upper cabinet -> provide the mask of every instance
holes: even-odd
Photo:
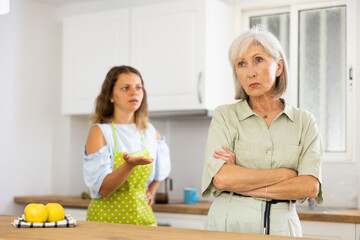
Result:
[[[141,72],[148,95],[149,111],[198,110],[213,110],[216,106],[234,101],[234,91],[231,68],[228,59],[228,49],[234,37],[235,27],[235,14],[234,7],[219,0],[181,0],[162,3],[151,4],[125,9],[68,17],[64,20],[63,79],[63,114],[88,114],[93,112],[95,99],[99,92],[103,81],[109,68],[115,65],[128,64],[136,68]]]
[[[176,1],[159,4],[136,7],[131,10],[131,64],[140,70],[144,79],[145,87],[148,93],[149,111],[195,110],[202,109],[212,110],[218,105],[233,102],[234,96],[234,91],[232,79],[232,71],[228,59],[228,49],[234,36],[234,10],[232,6],[217,0],[189,0],[185,1]]]
[[[63,114],[88,114],[94,112],[94,102],[101,89],[101,85],[109,69],[115,65],[129,64],[129,29],[130,9],[121,9],[117,10],[68,17],[63,20],[63,53],[62,110]]]

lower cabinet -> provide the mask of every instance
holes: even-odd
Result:
[[[360,224],[350,223],[321,222],[321,221],[301,221],[302,228],[303,232],[303,237],[318,239],[337,240],[360,240]],[[158,212],[154,212],[156,218],[159,226],[165,226],[177,228],[198,229],[203,230],[205,225],[206,215],[192,214],[168,213]],[[71,215],[77,220],[81,221],[85,221],[87,209],[81,208],[69,208],[65,208],[65,213]]]
[[[354,239],[359,240],[360,240],[360,224],[356,224],[356,238]]]
[[[170,213],[154,212],[156,218],[159,226],[168,226],[170,227],[179,228],[196,229],[203,230],[205,225],[206,215],[190,214]]]
[[[302,228],[303,232],[303,237],[319,239],[335,240],[359,240],[360,227],[356,225],[360,225],[360,224],[350,223],[340,223],[330,222],[308,221],[301,221]]]
[[[318,239],[337,240],[360,240],[360,224],[350,223],[321,222],[319,221],[301,221],[302,228],[303,232],[303,237]],[[206,215],[188,214],[164,213],[154,212],[159,226],[168,226],[177,228],[200,229],[204,229],[206,217]]]
[[[165,226],[177,228],[198,229],[204,229],[206,215],[190,214],[167,213],[158,212],[154,212],[156,218],[159,226]],[[66,214],[69,214],[77,220],[81,221],[85,221],[86,217],[87,209],[81,208],[73,208],[67,207],[65,208],[64,209]]]
[[[65,214],[69,214],[74,218],[77,220],[81,221],[85,221],[86,219],[87,209],[81,208],[77,208],[65,207],[64,210],[65,210]]]

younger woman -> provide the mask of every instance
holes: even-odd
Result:
[[[143,80],[140,73],[135,69],[129,66],[115,66],[108,72],[99,95],[96,100],[96,109],[91,121],[92,127],[88,136],[84,152],[84,180],[90,191],[92,199],[89,205],[87,213],[87,221],[122,223],[127,224],[157,226],[156,220],[151,207],[154,200],[154,195],[161,181],[169,175],[170,169],[170,161],[169,150],[165,140],[148,120],[147,98]]]

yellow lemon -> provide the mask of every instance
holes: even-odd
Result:
[[[27,222],[38,223],[42,223],[46,221],[48,216],[48,213],[44,205],[42,204],[31,203],[26,206],[24,212],[25,219]]]
[[[64,220],[65,214],[64,208],[60,204],[56,203],[47,203],[45,207],[48,213],[47,221],[50,222],[52,222]]]

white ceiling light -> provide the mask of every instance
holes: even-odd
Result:
[[[8,13],[10,9],[9,8],[9,1],[11,0],[0,0],[0,15]]]

